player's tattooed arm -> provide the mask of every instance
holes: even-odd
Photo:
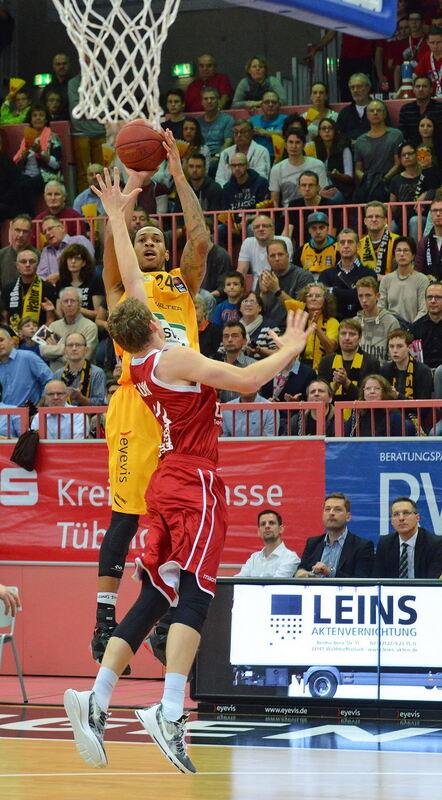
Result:
[[[168,128],[165,132],[164,146],[166,150],[169,170],[174,180],[175,185],[182,207],[187,234],[187,242],[183,251],[180,264],[182,275],[190,292],[195,295],[200,287],[205,274],[207,254],[209,249],[210,238],[199,201],[184,174],[178,149],[172,133]]]

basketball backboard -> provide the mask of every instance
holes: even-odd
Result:
[[[396,29],[396,18],[397,0],[227,0],[233,4],[246,7],[251,11],[255,8],[292,18],[298,21],[317,25],[323,28],[334,29],[340,32],[368,38],[389,38]]]

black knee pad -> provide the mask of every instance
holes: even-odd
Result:
[[[139,517],[140,516],[116,511],[112,511],[111,522],[101,544],[99,559],[99,577],[108,576],[106,577],[121,578],[123,574],[127,555],[130,543],[137,531]]]
[[[190,627],[201,633],[205,621],[207,616],[212,597],[210,594],[200,589],[197,582],[194,574],[186,571],[182,571],[180,579],[179,596],[179,601],[177,607],[173,610],[171,623],[180,623]]]
[[[120,624],[119,624],[114,631],[112,635],[125,640],[135,654],[153,626],[165,613],[169,606],[169,603],[162,593],[153,586],[148,576],[144,573],[142,577],[142,584],[139,596]]]

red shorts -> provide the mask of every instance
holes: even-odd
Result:
[[[149,515],[147,545],[137,562],[137,567],[145,569],[148,573],[153,585],[166,596],[173,606],[177,604],[181,569],[194,573],[199,587],[213,596],[215,592],[216,576],[224,544],[227,527],[227,510],[224,485],[213,464],[201,458],[169,454],[152,476],[147,493]]]

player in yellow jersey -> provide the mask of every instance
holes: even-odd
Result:
[[[156,468],[160,435],[160,426],[131,383],[129,369],[130,356],[122,352],[123,369],[119,388],[112,397],[106,421],[106,435],[109,451],[109,470],[112,505],[111,521],[100,548],[97,605],[97,619],[91,646],[93,658],[100,663],[107,643],[116,625],[115,610],[118,590],[130,542],[137,531],[139,516],[146,511],[145,494],[150,477]],[[149,226],[140,229],[135,236],[134,247],[140,268],[144,275],[145,289],[149,307],[163,325],[167,340],[198,349],[198,332],[193,297],[198,291],[204,277],[209,236],[199,202],[183,172],[178,149],[172,133],[166,129],[164,144],[169,167],[182,207],[188,239],[181,257],[180,268],[167,272],[165,266],[168,256],[163,233],[159,228]],[[112,233],[109,225],[105,240],[103,277],[109,311],[125,296],[116,256]],[[153,173],[131,171],[125,190],[126,195],[133,192],[132,202],[126,207],[126,222],[131,218],[137,195],[144,180]]]

